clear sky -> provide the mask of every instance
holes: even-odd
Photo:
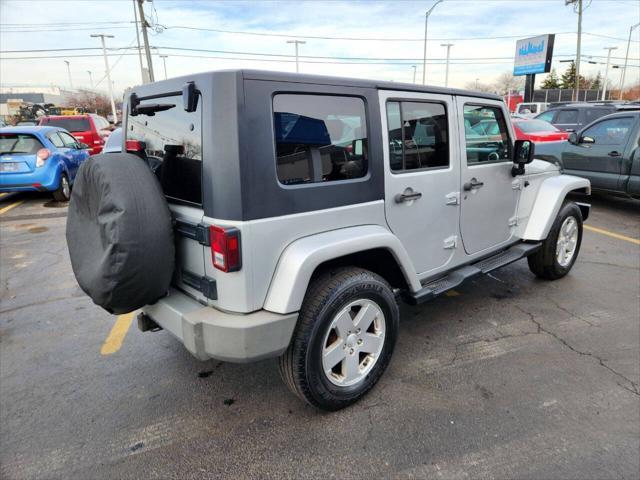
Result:
[[[155,26],[150,35],[156,79],[165,78],[160,54],[165,54],[169,77],[195,72],[229,68],[252,68],[295,71],[294,46],[285,41],[295,38],[306,41],[300,48],[300,72],[412,82],[413,65],[417,65],[417,79],[421,79],[425,11],[433,5],[433,0],[399,1],[320,1],[242,1],[220,0],[181,1],[156,0],[144,4],[148,21]],[[4,86],[18,85],[69,86],[65,59],[70,62],[74,87],[88,87],[90,70],[95,83],[101,80],[105,72],[98,39],[88,36],[92,33],[114,34],[107,47],[134,47],[136,39],[133,0],[69,1],[32,1],[0,0],[0,83]],[[478,78],[481,83],[490,83],[501,73],[512,70],[516,39],[547,33],[557,33],[553,64],[561,72],[569,64],[557,62],[575,57],[577,14],[562,0],[446,0],[434,9],[429,21],[427,83],[443,86],[445,49],[441,44],[452,42],[449,86],[462,87]],[[630,25],[640,22],[640,0],[585,0],[582,52],[598,64],[583,63],[582,73],[595,74],[597,70],[604,72],[607,47],[618,47],[612,54],[612,64],[623,65]],[[142,81],[136,50],[109,50],[113,78],[117,93]],[[640,82],[640,27],[632,37],[627,84]],[[621,69],[609,71],[615,85],[619,82]],[[261,36],[228,32],[251,32]],[[102,81],[98,88],[106,89],[106,81]],[[79,50],[41,51],[54,49],[75,49]]]

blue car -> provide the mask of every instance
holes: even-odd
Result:
[[[40,126],[26,127],[9,127],[0,129],[0,192],[31,191],[50,191],[56,201],[69,201],[72,185],[79,167],[89,156],[88,146],[79,142],[68,132],[61,128]]]

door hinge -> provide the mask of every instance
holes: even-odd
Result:
[[[516,216],[509,218],[508,222],[508,226],[512,227],[513,226],[517,226],[518,224],[518,217]]]
[[[446,200],[445,204],[448,205],[454,206],[459,204],[459,192],[451,192],[445,196]]]
[[[512,181],[512,189],[515,190],[521,190],[522,188],[522,184],[520,179],[516,179]]]
[[[444,239],[443,244],[443,248],[446,249],[453,249],[457,248],[457,242],[458,236],[454,235]]]

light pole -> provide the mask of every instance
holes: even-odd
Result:
[[[70,62],[66,60],[64,60],[65,65],[66,63],[68,74],[68,78],[69,82],[70,90],[73,90],[73,86],[70,67]]]
[[[168,55],[164,54],[160,54],[159,57],[163,60],[164,74],[165,80],[168,78],[167,75],[166,58],[168,58]]]
[[[447,49],[446,58],[445,79],[445,87],[448,87],[449,71],[450,51],[451,47],[455,44],[448,43],[446,44],[441,44],[442,47],[446,47]]]
[[[479,78],[476,78],[475,81],[475,89],[477,92],[478,88],[478,84]]]
[[[416,65],[412,65],[411,67],[413,70],[413,82],[415,85],[416,81],[416,71],[417,67]]]
[[[88,76],[89,74],[90,86],[92,90],[93,88],[92,72],[89,70],[87,70]]]
[[[608,73],[610,62],[611,51],[617,49],[617,47],[604,47],[605,50],[608,50],[607,58],[604,77],[603,84],[602,96],[601,100],[606,100],[606,96],[608,77]]]
[[[91,34],[90,37],[95,38],[100,38],[102,46],[107,79],[109,93],[112,111],[113,119],[113,124],[117,123],[117,114],[113,94],[113,90],[108,61],[107,55],[106,53],[105,38],[114,38],[114,35],[96,34]]]
[[[299,62],[298,58],[299,52],[299,45],[304,44],[306,44],[306,41],[294,40],[290,40],[286,42],[289,44],[294,44],[295,46],[295,55],[296,73],[299,73]]]
[[[423,58],[422,82],[422,84],[425,85],[426,73],[427,46],[428,21],[429,17],[431,13],[437,5],[444,0],[436,0],[430,9],[426,12],[425,17],[425,31],[424,35]]]
[[[620,87],[619,100],[622,100],[625,77],[627,69],[629,52],[630,44],[632,36],[632,33],[634,29],[640,26],[640,22],[630,27],[629,36],[627,45],[624,65],[622,73]]]

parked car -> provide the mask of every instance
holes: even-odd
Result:
[[[39,121],[39,125],[54,126],[62,128],[68,131],[81,142],[89,145],[91,155],[101,153],[104,144],[111,132],[111,127],[109,123],[105,118],[95,114],[82,114],[84,115],[52,116],[42,117]]]
[[[136,87],[126,94],[123,127],[127,149],[157,160],[155,172],[141,159],[127,152],[91,157],[81,169],[68,211],[67,238],[72,266],[80,286],[99,305],[115,315],[142,308],[137,322],[142,331],[168,330],[197,358],[243,363],[279,356],[281,375],[291,390],[309,404],[332,411],[354,403],[373,387],[389,364],[399,330],[398,296],[413,304],[430,300],[469,280],[527,256],[532,273],[550,281],[567,275],[576,260],[589,207],[566,199],[568,192],[590,193],[589,180],[561,174],[554,164],[533,159],[533,142],[515,139],[505,103],[496,95],[418,85],[247,70],[195,74]],[[485,135],[459,128],[463,122],[495,121],[497,135]]]
[[[534,117],[540,120],[547,121],[559,129],[570,132],[578,131],[588,124],[600,117],[619,111],[635,110],[640,109],[639,105],[616,103],[571,103],[556,108],[550,109]]]
[[[640,111],[629,110],[599,118],[578,132],[570,135],[568,142],[544,144],[536,146],[536,157],[557,164],[567,173],[589,179],[594,191],[626,195],[640,199]]]
[[[117,153],[122,151],[122,143],[123,139],[122,134],[122,128],[117,128],[111,132],[105,143],[103,148],[102,153]]]
[[[562,131],[555,127],[551,124],[542,120],[534,119],[518,119],[512,118],[513,125],[515,134],[517,139],[526,140],[530,140],[536,143],[552,141],[558,141],[567,140],[569,136],[568,132]]]
[[[87,145],[79,142],[66,130],[56,127],[39,127],[8,127],[0,129],[0,192],[15,191],[51,191],[55,200],[60,201],[67,201],[70,197],[70,189],[74,182],[79,167],[89,156]]]
[[[524,102],[517,105],[515,113],[521,115],[528,117],[532,117],[543,112],[547,110],[549,104],[542,102]]]

